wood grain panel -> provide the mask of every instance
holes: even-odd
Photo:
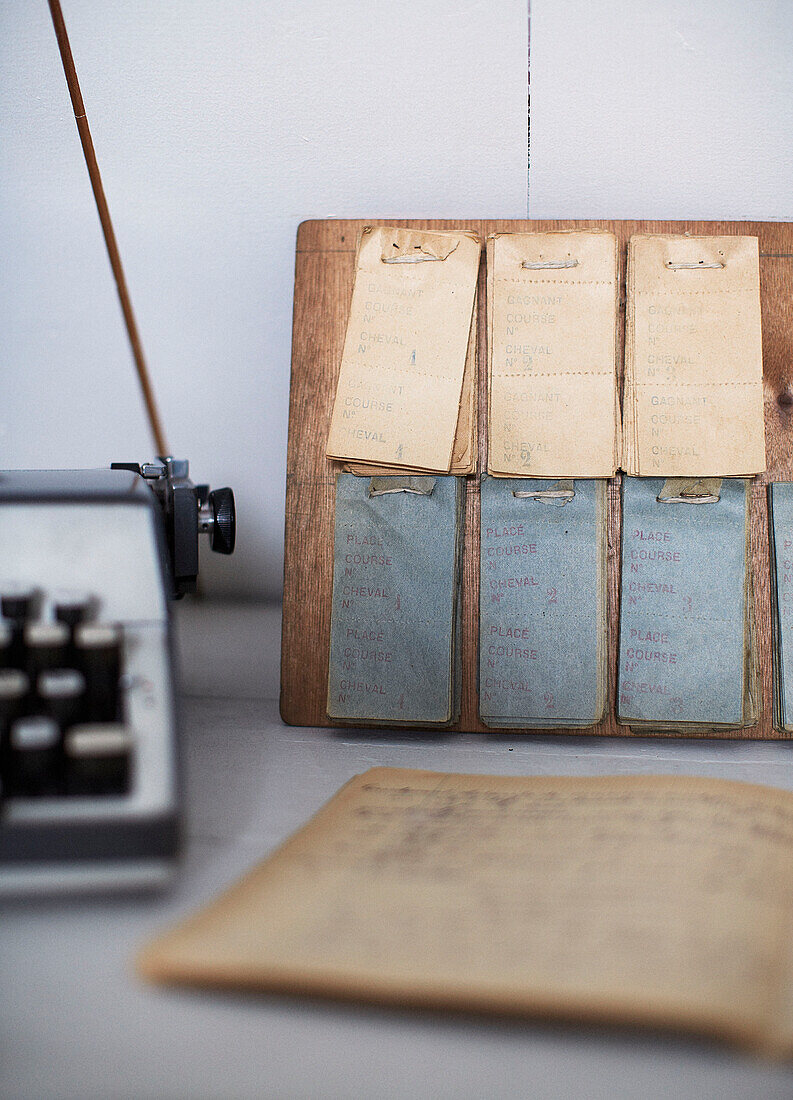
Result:
[[[771,727],[771,631],[766,488],[768,480],[793,480],[793,225],[786,223],[619,221],[492,221],[360,219],[309,221],[299,227],[297,239],[287,471],[281,690],[281,715],[288,724],[315,726],[344,725],[326,718],[326,700],[333,562],[334,483],[339,464],[326,459],[324,454],[352,290],[356,238],[363,225],[400,225],[428,229],[468,229],[484,238],[490,233],[600,227],[614,232],[620,241],[618,359],[621,387],[624,338],[626,244],[632,233],[750,234],[759,237],[768,472],[755,479],[752,491],[751,529],[757,639],[763,682],[762,720],[752,729],[721,734],[728,738],[784,738]],[[461,719],[454,729],[492,733],[481,724],[477,715],[479,559],[479,495],[477,478],[468,478],[461,637],[463,674]],[[629,727],[616,724],[614,716],[617,659],[620,544],[620,477],[609,483],[608,555],[608,604],[610,707],[605,721],[589,730],[559,729],[559,734],[634,736]],[[478,296],[479,468],[486,468],[486,282],[483,250]]]

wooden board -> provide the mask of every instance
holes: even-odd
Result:
[[[427,229],[468,229],[485,239],[490,233],[600,227],[615,232],[620,242],[619,366],[621,383],[624,334],[626,244],[633,233],[749,234],[759,237],[763,336],[765,410],[768,471],[754,481],[752,492],[752,562],[754,573],[757,638],[763,682],[762,719],[755,728],[720,735],[738,738],[784,738],[771,727],[771,630],[766,487],[768,480],[793,480],[793,223],[613,221],[420,221],[361,219],[304,222],[297,233],[286,497],[285,562],[281,678],[281,713],[285,723],[313,726],[344,725],[327,719],[326,702],[333,562],[334,484],[339,464],[326,459],[324,452],[340,363],[353,282],[356,238],[363,225],[401,225]],[[462,706],[460,722],[452,729],[500,735],[486,728],[478,719],[479,477],[468,477],[462,607]],[[610,707],[604,722],[587,730],[561,729],[542,733],[633,736],[629,727],[617,724],[614,713],[617,660],[620,541],[620,477],[609,483],[608,556]],[[484,249],[478,283],[479,470],[486,468],[486,285]]]

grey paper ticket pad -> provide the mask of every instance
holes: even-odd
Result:
[[[607,657],[605,545],[606,487],[605,480],[573,480],[501,479],[487,476],[481,482],[479,705],[482,722],[493,728],[589,727],[603,718],[607,692]]]
[[[331,718],[374,724],[440,726],[451,724],[459,715],[460,673],[458,649],[460,606],[459,598],[465,487],[462,479],[446,476],[420,478],[404,476],[370,478],[341,473],[336,481],[334,563],[327,712]]]
[[[693,733],[749,726],[757,721],[758,675],[753,638],[752,589],[748,550],[749,520],[749,488],[744,479],[723,479],[717,491],[696,496],[696,486],[671,493],[664,479],[623,478],[623,512],[618,683],[618,720],[640,730],[657,729]],[[718,497],[702,504],[703,496]]]
[[[768,487],[768,506],[770,547],[773,648],[773,724],[778,730],[789,731],[793,728],[793,601],[793,483],[772,483]]]

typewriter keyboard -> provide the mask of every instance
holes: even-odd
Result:
[[[123,632],[119,624],[102,622],[96,615],[99,602],[86,594],[54,593],[46,600],[52,618],[40,617],[43,593],[6,585],[0,592],[0,775],[5,796],[52,797],[122,794],[128,792],[135,749],[135,735],[124,719]]]
[[[179,833],[179,789],[176,710],[165,554],[160,507],[145,481],[128,471],[0,471],[0,895],[68,890],[151,887],[167,882],[175,868]]]

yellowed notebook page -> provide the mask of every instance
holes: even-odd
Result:
[[[449,472],[460,407],[481,248],[479,240],[466,232],[446,233],[369,226],[362,231],[357,253],[355,281],[327,448],[327,456],[385,466]]]
[[[477,411],[477,364],[476,357],[477,335],[477,299],[475,295],[467,353],[462,385],[461,397],[449,474],[462,476],[475,473],[477,458],[476,451],[478,418]],[[405,468],[365,463],[345,463],[344,470],[360,476],[386,475],[403,472]],[[416,467],[412,467],[414,472],[428,472]]]
[[[791,883],[793,879],[793,795],[740,783],[679,777],[511,778],[376,768],[350,781],[302,830],[222,897],[147,947],[137,960],[141,974],[157,981],[246,987],[392,1002],[690,1027],[777,1051],[786,1045],[779,1014],[789,996],[781,971],[791,933]]]
[[[632,415],[626,418],[625,451],[627,472],[644,476],[730,476],[755,474],[765,469],[761,326],[758,243],[756,237],[636,236],[630,240],[628,293],[631,298],[626,336],[626,403],[633,403]]]
[[[616,379],[616,327],[617,257],[615,236],[602,230],[496,234],[487,255],[492,256],[491,288],[490,315],[489,434],[488,470],[496,476],[549,477],[611,477],[619,463],[619,408]]]

